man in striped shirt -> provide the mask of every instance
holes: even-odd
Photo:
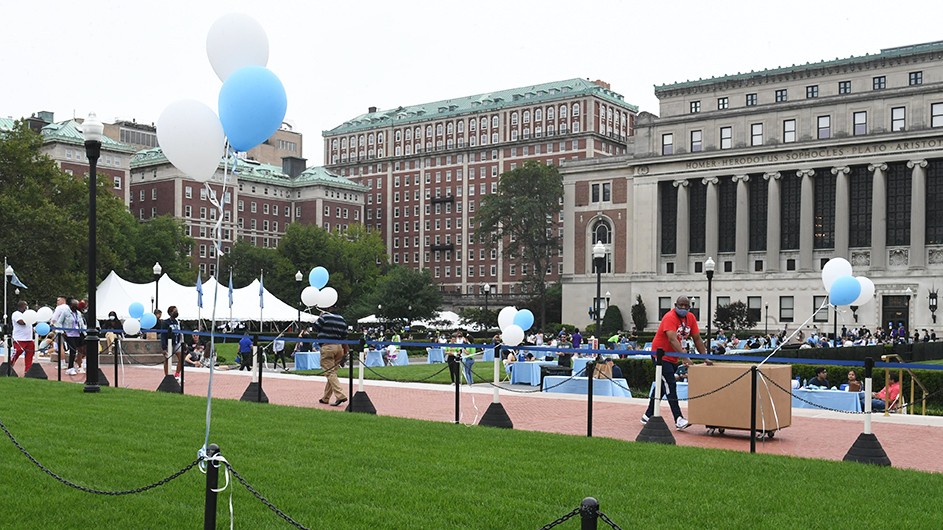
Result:
[[[329,311],[324,311],[318,320],[314,323],[313,328],[321,341],[321,366],[327,379],[327,383],[322,398],[318,401],[323,404],[329,404],[336,407],[349,400],[342,391],[337,374],[338,369],[349,350],[348,345],[334,342],[347,339],[347,324],[343,317]],[[332,404],[331,399],[332,395],[337,397]]]

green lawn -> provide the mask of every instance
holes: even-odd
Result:
[[[219,444],[230,463],[257,490],[306,527],[324,529],[535,529],[572,510],[584,496],[596,496],[604,512],[623,528],[863,528],[891,525],[897,528],[940,528],[937,500],[943,493],[943,475],[843,463],[529,432],[221,400],[213,401],[212,441]],[[0,420],[40,462],[72,481],[102,489],[127,489],[149,484],[191,463],[204,438],[205,398],[104,387],[100,394],[84,394],[80,385],[48,381],[0,378]],[[145,493],[126,496],[91,495],[61,485],[29,462],[4,435],[0,437],[0,487],[7,497],[0,528],[199,528],[202,524],[205,477],[195,469],[168,484]],[[236,528],[290,528],[237,483],[233,495]],[[220,498],[218,528],[228,528],[228,491]],[[576,529],[580,524],[573,519],[559,528]]]

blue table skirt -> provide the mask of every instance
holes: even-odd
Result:
[[[428,364],[439,363],[444,362],[444,350],[441,348],[428,348]]]
[[[552,393],[570,393],[586,395],[588,390],[588,378],[584,377],[548,376],[544,378],[544,391]],[[631,397],[626,379],[594,379],[593,384],[593,396],[602,396]]]
[[[379,350],[371,350],[367,352],[364,363],[368,367],[381,367],[385,365],[383,358],[383,352]]]
[[[305,353],[295,353],[295,370],[318,370],[321,368],[320,361],[321,356],[319,352],[309,352]]]
[[[494,359],[494,349],[492,348],[488,348],[483,350],[483,361],[493,361]]]
[[[817,409],[819,408],[795,398],[797,396],[827,408],[855,412],[860,412],[862,409],[860,398],[865,394],[862,392],[852,392],[836,390],[826,390],[792,389],[793,394],[792,403],[793,408],[800,408]]]
[[[677,382],[676,385],[676,389],[678,396],[678,400],[684,400],[688,399],[688,383],[684,382]],[[655,387],[653,382],[651,386],[650,391],[649,397],[653,396]],[[662,400],[666,396],[662,395]]]
[[[540,386],[540,366],[554,366],[558,364],[556,361],[535,361],[529,362],[523,361],[519,361],[511,364],[511,384],[528,384],[532,386]]]

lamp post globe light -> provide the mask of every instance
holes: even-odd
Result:
[[[3,323],[2,330],[0,330],[0,335],[2,335],[3,343],[3,347],[7,353],[8,366],[11,370],[13,365],[9,362],[12,346],[12,341],[9,345],[7,339],[10,334],[7,327],[8,313],[7,296],[8,298],[7,285],[14,274],[14,270],[12,266],[6,263],[6,258],[4,258],[4,296]]]
[[[296,282],[299,283],[303,280],[303,276],[300,270],[299,269],[296,273],[295,278]],[[297,312],[297,325],[299,329],[301,328],[300,315],[301,309],[299,304],[299,306]]]
[[[89,195],[89,212],[87,290],[88,290],[87,309],[88,318],[86,324],[87,331],[86,342],[87,376],[83,392],[92,393],[99,392],[99,342],[96,300],[97,280],[96,282],[97,246],[97,162],[100,157],[104,125],[99,121],[94,113],[90,113],[82,125],[85,142],[86,155],[89,161],[88,187]]]
[[[936,317],[935,313],[938,308],[938,293],[936,289],[931,289],[928,294],[929,306],[929,310],[931,311],[932,321],[935,325],[936,321]]]
[[[596,295],[594,304],[595,322],[595,335],[599,338],[601,331],[601,317],[600,312],[601,290],[601,272],[605,262],[606,249],[602,241],[597,241],[592,250],[593,256],[594,266],[596,270]]]
[[[485,304],[484,308],[486,313],[488,311],[489,295],[490,295],[491,287],[490,283],[486,283],[482,285],[482,289],[484,293],[485,297]]]
[[[707,317],[707,350],[709,354],[711,351],[711,332],[712,310],[712,283],[715,267],[715,263],[711,256],[707,260],[704,264],[704,268],[708,283]]]
[[[162,268],[159,262],[155,262],[155,264],[152,269],[152,271],[155,277],[155,296],[154,311],[159,310],[159,281],[162,274]]]

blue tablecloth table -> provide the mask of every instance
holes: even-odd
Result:
[[[428,356],[427,356],[429,364],[435,363],[439,363],[444,362],[444,348],[428,348]]]
[[[555,361],[519,361],[512,364],[511,371],[511,384],[528,384],[532,386],[540,386],[540,370],[541,366],[555,366],[559,363]]]
[[[494,348],[487,348],[483,350],[483,361],[493,361],[494,359],[495,352]]]
[[[863,392],[851,392],[835,390],[792,389],[793,394],[792,403],[793,408],[819,409],[817,407],[796,398],[798,397],[827,408],[832,409],[854,412],[858,412],[862,411],[861,398],[864,394]]]
[[[398,366],[405,366],[409,365],[408,352],[403,349],[399,349],[396,356],[395,360],[390,364]]]
[[[384,366],[383,354],[383,350],[369,350],[366,355],[364,363],[366,367],[380,367]]]
[[[320,361],[321,356],[319,352],[300,352],[295,354],[295,370],[318,370],[321,368]]]
[[[554,393],[572,393],[586,395],[588,390],[588,377],[580,377],[553,376],[548,375],[544,380],[543,388],[545,392]],[[626,379],[618,378],[620,379],[594,379],[593,384],[593,396],[631,397],[631,393],[627,390],[628,386]]]
[[[684,400],[688,399],[688,383],[684,382],[677,382],[676,385],[677,396],[679,400]],[[655,387],[655,383],[653,382],[650,389],[649,397],[653,396]],[[666,396],[662,395],[662,400]]]

